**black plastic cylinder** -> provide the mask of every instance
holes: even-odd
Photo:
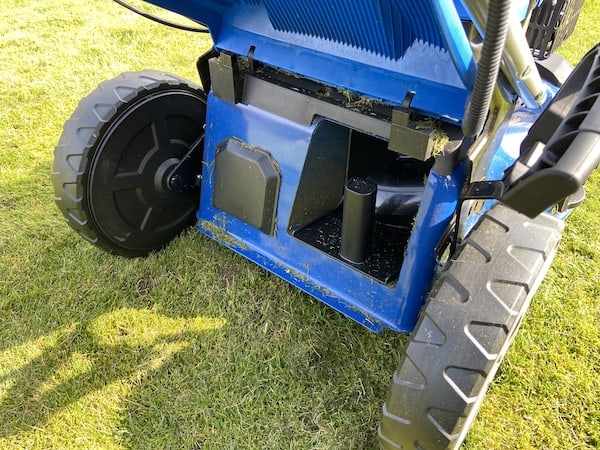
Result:
[[[368,256],[373,226],[377,188],[375,183],[359,178],[352,178],[347,183],[345,187],[343,210],[341,243],[340,254],[341,257],[353,263],[358,264],[363,263]]]

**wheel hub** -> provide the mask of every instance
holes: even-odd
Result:
[[[169,158],[161,164],[156,171],[154,178],[154,188],[157,193],[163,193],[172,192],[171,184],[171,180],[174,171],[178,164],[179,164],[180,160],[176,158]]]

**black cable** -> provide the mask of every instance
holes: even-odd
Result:
[[[186,31],[202,33],[208,33],[209,31],[207,28],[193,27],[175,23],[171,22],[149,13],[142,10],[123,0],[113,0],[113,1],[131,11],[143,17],[151,20],[160,24],[164,25],[181,30]]]
[[[485,29],[485,35],[480,59],[478,64],[475,83],[462,125],[462,131],[465,136],[475,136],[480,133],[484,125],[489,108],[494,87],[497,79],[508,29],[509,15],[512,2],[505,0],[490,0]]]

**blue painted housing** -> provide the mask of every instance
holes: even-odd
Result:
[[[318,128],[325,125],[327,121],[322,119],[309,126],[303,126],[249,105],[228,103],[210,94],[208,104],[207,129],[204,160],[201,202],[198,214],[199,230],[375,332],[385,328],[409,333],[414,326],[421,306],[429,290],[437,265],[436,248],[455,213],[463,186],[468,174],[467,165],[459,165],[451,175],[441,175],[432,170],[426,184],[424,196],[406,249],[403,264],[396,282],[383,283],[328,255],[294,237],[289,229],[289,220],[311,142]],[[276,230],[272,236],[215,207],[210,196],[214,189],[214,163],[216,146],[233,135],[250,147],[264,149],[276,161],[281,174],[281,183],[278,201]],[[498,156],[494,158],[486,177],[495,177],[512,164],[518,155],[518,142],[523,139],[536,116],[527,110],[521,110],[514,122],[508,125],[498,139]]]
[[[391,281],[381,281],[295,237],[291,219],[312,144],[322,138],[324,129],[338,130],[344,126],[318,114],[308,124],[294,121],[251,104],[223,100],[210,92],[208,98],[200,207],[198,212],[199,230],[377,333],[385,328],[407,332],[413,328],[437,268],[436,248],[455,213],[469,169],[465,164],[458,165],[452,174],[445,175],[431,170],[425,184],[422,201],[405,249],[399,274]],[[451,0],[370,0],[341,2],[330,0],[151,0],[156,4],[201,22],[209,27],[216,50],[245,57],[253,47],[253,60],[294,75],[380,101],[392,107],[402,105],[409,93],[413,96],[410,108],[423,115],[459,125],[473,81],[475,67],[472,54],[461,24],[466,13]],[[271,159],[280,175],[273,232],[268,233],[216,207],[213,202],[216,151],[221,144],[233,138],[250,149],[259,149]],[[485,178],[499,176],[516,160],[518,145],[538,114],[523,111],[514,122],[508,124],[496,135],[498,156],[491,158]]]
[[[459,16],[452,0],[376,0],[345,2],[333,0],[300,0],[290,1],[268,0],[151,0],[156,4],[175,11],[207,25],[211,32],[216,50],[242,55],[248,54],[251,45],[255,47],[254,58],[266,64],[391,104],[401,105],[409,92],[415,93],[410,107],[426,115],[457,123],[461,121],[474,70],[472,55],[463,31]]]
[[[410,264],[403,264],[399,283],[383,283],[293,237],[288,230],[291,212],[312,137],[318,128],[325,125],[322,120],[306,127],[248,105],[229,103],[209,95],[207,129],[203,173],[201,204],[198,216],[201,231],[350,317],[373,331],[380,331],[385,328],[401,331],[410,331],[414,325],[422,299],[429,287],[436,263],[434,249],[454,213],[466,174],[465,168],[460,166],[452,176],[441,176],[432,171],[428,180],[425,197],[405,258]],[[278,202],[277,227],[274,236],[270,236],[238,219],[214,207],[210,194],[214,188],[214,167],[209,161],[214,161],[216,145],[234,135],[249,146],[264,149],[278,162],[282,181]]]

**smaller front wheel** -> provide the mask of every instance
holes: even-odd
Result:
[[[379,430],[380,446],[385,449],[439,449],[456,448],[461,445],[477,413],[487,389],[516,333],[531,299],[554,257],[562,232],[563,222],[549,215],[543,214],[534,219],[530,219],[498,203],[485,214],[458,250],[443,273],[435,283],[392,380],[389,396],[383,407],[383,416]]]
[[[173,238],[194,223],[199,201],[199,189],[172,190],[171,176],[182,160],[199,170],[201,166],[201,154],[206,112],[206,96],[197,86],[179,77],[155,71],[126,73],[114,79],[106,81],[81,101],[69,120],[65,124],[58,144],[55,149],[52,175],[56,202],[71,227],[88,241],[112,253],[130,257],[142,256],[162,248]],[[193,144],[198,146],[198,151],[191,152]]]

